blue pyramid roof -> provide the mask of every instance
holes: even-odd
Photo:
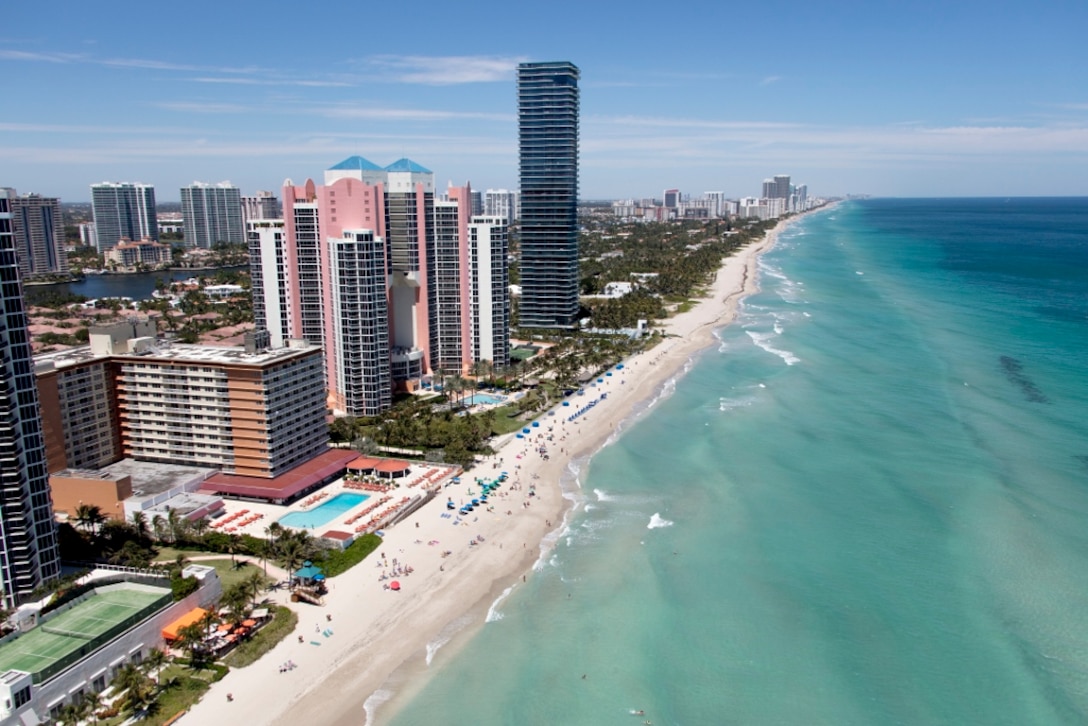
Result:
[[[414,162],[407,158],[403,158],[385,167],[385,171],[392,172],[402,172],[423,173],[428,174],[433,173],[428,169]]]
[[[374,171],[382,171],[381,167],[366,159],[360,156],[356,155],[350,157],[331,167],[330,170],[351,170]]]

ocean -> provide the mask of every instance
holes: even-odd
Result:
[[[745,299],[737,320],[591,461],[572,465],[572,485],[578,506],[532,576],[491,608],[486,625],[434,652],[426,682],[392,718],[394,724],[748,724],[1078,724],[1088,722],[1088,272],[1088,199],[853,200],[798,220],[760,261],[760,292]]]

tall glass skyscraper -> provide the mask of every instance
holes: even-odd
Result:
[[[569,62],[520,63],[517,78],[519,122],[519,162],[521,205],[521,233],[520,258],[521,293],[519,326],[527,328],[572,328],[576,324],[579,307],[579,272],[577,202],[578,197],[579,69]]]
[[[10,199],[0,195],[0,340],[4,344],[0,351],[0,602],[5,608],[18,604],[39,585],[58,576],[60,563],[48,479],[45,447],[31,347],[14,236]]]

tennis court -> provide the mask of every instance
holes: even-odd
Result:
[[[132,618],[146,611],[139,621],[159,608],[152,607],[161,600],[163,605],[170,603],[169,590],[133,583],[118,583],[94,590],[94,595],[18,638],[0,646],[0,673],[12,669],[27,672],[37,676],[47,671],[52,666],[75,656],[82,656],[102,644],[102,637],[119,628]]]

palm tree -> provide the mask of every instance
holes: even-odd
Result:
[[[293,578],[294,573],[305,559],[304,548],[303,544],[293,537],[281,540],[279,548],[280,558],[284,566],[288,573],[289,578]]]
[[[209,521],[205,516],[191,522],[191,527],[196,538],[202,538],[209,528]]]
[[[134,714],[149,707],[154,700],[154,692],[151,680],[141,673],[133,664],[129,663],[122,668],[114,682],[115,687],[125,693],[121,700],[121,706],[123,710],[132,712]]]
[[[258,597],[265,587],[265,575],[258,571],[252,571],[241,583],[245,585],[249,597],[252,601],[252,605],[256,606]]]
[[[183,627],[178,630],[178,645],[182,650],[187,651],[190,659],[190,667],[195,670],[199,667],[203,652],[203,645],[205,633],[204,627],[199,623],[193,623]]]
[[[138,538],[145,541],[149,536],[149,525],[147,515],[141,511],[135,511],[131,518],[133,526],[135,527]]]
[[[81,698],[87,705],[92,723],[97,723],[99,719],[98,712],[104,704],[101,694],[94,692],[85,692]]]
[[[150,675],[155,672],[155,682],[157,687],[160,683],[161,677],[161,669],[168,663],[169,658],[163,650],[157,648],[153,648],[141,664],[146,675]]]
[[[75,518],[80,527],[86,531],[88,530],[93,534],[97,534],[98,526],[107,520],[102,512],[100,507],[96,505],[89,505],[81,504],[76,507],[75,514]]]
[[[168,511],[167,524],[172,542],[177,543],[184,532],[184,519],[176,509],[170,508]]]
[[[225,590],[220,599],[220,606],[227,609],[231,623],[236,626],[247,617],[250,598],[249,590],[245,582],[239,582]]]
[[[185,554],[184,552],[179,552],[176,557],[172,568],[175,569],[179,577],[183,571],[191,561]]]
[[[165,541],[167,538],[167,531],[166,520],[161,515],[157,514],[152,517],[151,524],[155,539],[161,542]]]

